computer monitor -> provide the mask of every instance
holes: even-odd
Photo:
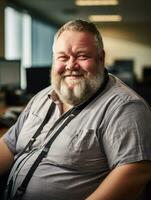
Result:
[[[35,94],[46,87],[50,85],[50,66],[45,66],[47,67],[36,67],[26,68],[26,81],[27,85],[26,89],[26,93],[31,94]]]
[[[134,87],[135,83],[134,68],[134,61],[131,59],[118,59],[116,60],[115,60],[113,65],[110,67],[109,72],[113,73],[114,74],[118,77],[124,82],[131,87]]]
[[[2,59],[1,57],[0,62],[0,89],[11,89],[20,88],[21,76],[21,61],[19,60],[10,60]]]

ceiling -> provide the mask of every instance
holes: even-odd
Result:
[[[125,25],[142,24],[149,24],[151,27],[151,0],[119,0],[119,5],[117,6],[86,6],[88,7],[80,6],[76,6],[74,2],[74,0],[8,0],[8,2],[13,4],[15,3],[20,8],[27,10],[36,16],[40,17],[45,20],[49,22],[53,22],[59,25],[64,23],[72,19],[79,18],[88,19],[88,16],[94,14],[98,15],[103,14],[117,14],[122,16],[123,20],[120,22],[114,22],[113,24]],[[100,23],[105,25],[112,24],[108,22],[106,23]]]

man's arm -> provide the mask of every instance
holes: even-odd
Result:
[[[11,151],[8,147],[4,140],[4,139],[6,135],[7,140],[11,141],[12,147],[13,145],[15,149],[16,140],[23,126],[23,125],[27,118],[32,104],[35,97],[33,97],[29,102],[25,108],[22,112],[14,126],[7,131],[4,136],[0,138],[0,175],[2,175],[10,169],[13,163],[14,157],[13,153]],[[11,138],[10,136],[11,134]]]
[[[151,161],[143,161],[135,163],[129,164],[128,164],[115,168],[105,179],[101,184],[86,200],[134,200],[138,197],[140,192],[142,191],[145,186],[147,182],[151,180]]]
[[[9,148],[5,142],[4,138],[6,137],[9,142],[11,142],[12,145],[15,149],[16,140],[25,121],[28,115],[28,109],[25,109],[21,114],[18,119],[16,123],[5,133],[3,137],[0,138],[0,175],[2,175],[10,169],[13,163],[14,157],[13,153],[12,152]]]
[[[9,149],[4,141],[4,139],[2,138],[0,138],[0,175],[3,175],[6,171],[7,173],[8,168],[9,170],[10,168],[13,163],[13,158],[14,158],[13,154]]]

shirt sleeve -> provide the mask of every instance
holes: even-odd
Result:
[[[106,124],[106,128],[103,135],[103,143],[105,152],[107,157],[108,163],[111,169],[115,168],[117,166],[121,165],[140,161],[145,160],[151,160],[151,152],[150,154],[151,148],[151,111],[149,107],[142,101],[136,100],[137,101],[132,101],[123,105],[121,105],[113,111],[108,119]]]
[[[16,144],[18,136],[28,116],[32,103],[34,98],[33,97],[22,112],[18,118],[17,122],[3,135],[3,138],[8,147],[11,151],[12,152],[15,154],[16,152]]]

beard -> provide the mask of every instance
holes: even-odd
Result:
[[[100,72],[95,74],[95,75],[90,74],[86,74],[80,78],[74,80],[70,80],[70,85],[73,85],[72,89],[71,87],[70,89],[69,84],[67,81],[64,76],[58,75],[56,75],[53,68],[52,69],[51,79],[52,81],[52,85],[59,97],[62,102],[71,105],[77,105],[83,102],[89,98],[98,90],[102,83],[104,78],[103,74],[104,70],[101,66],[100,68],[101,68]],[[71,74],[73,73],[74,75],[79,72],[74,71],[69,73]]]

